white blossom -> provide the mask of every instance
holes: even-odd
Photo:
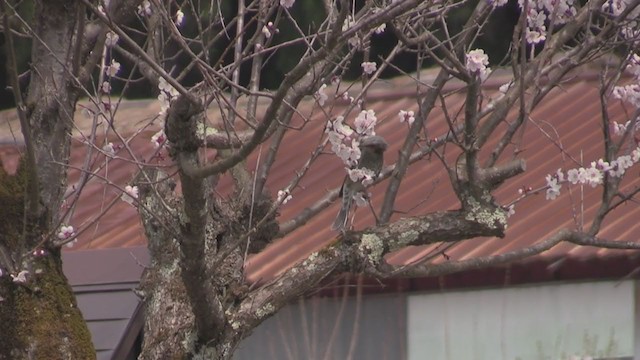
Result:
[[[27,275],[29,275],[29,271],[25,270],[21,270],[17,275],[11,274],[12,280],[14,283],[23,284],[27,282]]]
[[[615,87],[612,95],[616,98],[629,103],[635,107],[640,109],[640,84],[630,84],[628,85]]]
[[[414,111],[408,110],[410,111],[400,110],[399,114],[397,115],[400,117],[400,121],[401,123],[406,122],[410,125],[412,125],[415,120]]]
[[[334,120],[328,122],[325,132],[330,134],[335,133],[340,141],[345,138],[348,138],[352,136],[354,132],[352,128],[344,123],[344,116],[339,116]]]
[[[105,42],[105,46],[110,47],[115,46],[119,40],[119,36],[116,33],[112,32],[108,32],[106,35]]]
[[[557,177],[551,175],[547,175],[546,178],[547,186],[546,195],[546,199],[549,200],[553,200],[559,196],[560,194],[560,189],[562,185],[559,183]]]
[[[280,5],[286,8],[290,8],[294,5],[295,1],[296,0],[280,0]]]
[[[619,123],[618,123],[614,121],[612,127],[612,128],[614,135],[619,136],[623,135],[625,132],[630,123],[628,120],[625,124]]]
[[[174,22],[176,26],[176,27],[180,27],[183,24],[184,20],[184,14],[182,10],[180,9],[179,8],[176,12],[175,16],[175,20]]]
[[[361,65],[362,68],[364,73],[368,74],[366,75],[370,75],[373,73],[377,70],[377,64],[374,62],[363,62]]]
[[[168,109],[170,105],[170,101],[179,94],[177,90],[163,78],[161,76],[158,83],[159,92],[158,99],[160,102],[161,108],[160,115],[164,114]]]
[[[504,95],[505,94],[506,94],[509,89],[513,84],[514,83],[510,82],[504,84],[499,87],[499,92]]]
[[[368,110],[362,110],[356,118],[354,123],[356,127],[356,133],[363,135],[375,135],[374,128],[377,122],[377,119],[374,111],[370,109]]]
[[[631,154],[631,158],[634,163],[638,163],[636,162],[640,161],[640,147],[639,147],[635,149],[634,149]]]
[[[104,94],[110,94],[112,87],[111,89],[111,85],[108,81],[104,81],[101,86],[100,89]]]
[[[348,177],[354,182],[361,182],[365,186],[370,185],[373,181],[375,177],[375,173],[371,170],[366,168],[357,168],[353,169],[347,169]]]
[[[106,69],[106,74],[111,77],[116,76],[119,71],[121,66],[120,63],[112,59],[110,64]]]
[[[137,13],[141,16],[150,16],[152,12],[150,3],[148,0],[144,0],[138,7],[137,9]]]
[[[267,26],[263,26],[262,32],[265,37],[265,38],[269,39],[271,37],[271,33]]]
[[[108,142],[108,143],[104,145],[102,149],[107,155],[111,156],[115,155],[115,150],[114,146],[112,142]]]
[[[139,190],[137,186],[133,186],[127,185],[124,190],[125,190],[121,196],[121,200],[130,204],[134,204],[134,199],[137,199],[139,194]]]
[[[466,56],[466,67],[469,72],[473,74],[479,75],[482,80],[488,75],[489,71],[487,65],[489,64],[488,55],[485,54],[483,49],[476,49],[470,51]]]
[[[571,169],[567,171],[567,181],[574,185],[580,182],[580,173],[578,169]]]
[[[618,165],[626,169],[630,168],[634,163],[631,156],[629,155],[624,155],[622,156],[621,156],[617,159]]]
[[[282,203],[283,205],[285,204],[292,199],[292,197],[288,190],[284,191],[279,189],[277,197],[277,201]]]
[[[536,30],[527,29],[526,32],[526,39],[527,43],[532,44],[537,44],[545,41],[546,39],[546,35],[544,32]]]
[[[71,238],[75,233],[73,226],[68,225],[65,225],[61,226],[57,235],[58,239],[63,240],[65,240]]]
[[[324,105],[328,99],[328,95],[324,92],[327,86],[326,84],[322,84],[315,94],[313,94],[320,106],[324,106]]]
[[[585,168],[584,175],[585,182],[593,187],[594,187],[602,183],[603,177],[602,172],[600,171],[596,168],[592,166],[586,169]]]
[[[153,145],[156,149],[161,147],[166,141],[166,137],[163,129],[157,132],[151,137],[151,141]]]

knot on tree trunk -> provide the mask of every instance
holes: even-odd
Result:
[[[204,122],[204,113],[205,109],[201,103],[194,103],[184,96],[181,95],[172,101],[166,117],[165,126],[165,133],[172,146],[172,156],[179,152],[196,152],[202,143],[198,136],[198,122]]]

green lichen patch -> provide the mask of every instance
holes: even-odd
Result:
[[[507,213],[503,209],[496,207],[490,208],[492,207],[483,206],[476,200],[470,197],[468,200],[469,209],[465,217],[466,220],[475,221],[488,227],[493,228],[497,226],[506,227],[507,223]]]
[[[366,255],[370,263],[376,265],[381,261],[384,250],[384,244],[381,238],[374,234],[363,234],[361,240],[359,247],[360,252]]]
[[[15,175],[7,174],[0,160],[0,205],[0,242],[10,249],[17,247],[19,240],[22,237],[25,207],[25,196],[27,185],[27,174],[26,167],[22,159]]]

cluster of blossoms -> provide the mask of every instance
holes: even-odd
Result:
[[[160,91],[158,97],[157,97],[161,104],[161,108],[160,115],[164,114],[170,105],[170,101],[174,98],[178,96],[178,91],[164,79],[165,78],[160,77],[158,87]]]
[[[315,99],[320,106],[324,106],[329,98],[329,96],[326,91],[327,89],[327,84],[322,84],[319,88],[313,95]],[[340,98],[345,101],[352,103],[356,100],[354,97],[350,95],[348,91],[343,91],[337,95],[337,98]],[[337,84],[339,83],[339,78],[335,77],[337,78],[332,79],[332,83]],[[360,106],[362,102],[361,98],[358,102],[358,106]],[[374,64],[375,68],[375,63],[371,63]]]
[[[637,108],[640,108],[640,58],[637,54],[633,54],[628,60],[627,66],[625,70],[631,73],[634,77],[634,81],[628,85],[620,86],[616,86],[613,91],[613,97],[619,99],[628,103]]]
[[[152,13],[150,1],[146,0],[144,0],[139,6],[138,4],[137,13],[141,16],[150,16]]]
[[[280,31],[274,26],[273,22],[269,21],[266,25],[263,26],[262,31],[263,35],[268,39],[271,38],[272,35],[277,33]]]
[[[484,53],[484,49],[477,49],[469,51],[466,55],[466,68],[470,73],[474,75],[478,75],[483,82],[486,79],[490,72],[488,55]]]
[[[375,174],[372,170],[365,168],[355,168],[353,169],[348,169],[347,171],[348,175],[352,181],[357,182],[361,182],[365,186],[372,184],[375,178]]]
[[[113,59],[112,58],[109,65],[105,67],[105,71],[106,75],[110,78],[116,76],[121,68],[121,64]],[[111,90],[111,85],[109,81],[104,81],[100,87],[100,91],[105,94],[110,94]],[[116,36],[109,38],[109,34],[107,34],[107,41],[115,43],[118,39],[116,34],[112,34]]]
[[[411,111],[400,110],[399,114],[398,114],[401,123],[405,122],[410,126],[412,125],[415,120],[415,118],[414,111],[409,110]]]
[[[631,125],[631,121],[628,121],[624,123],[618,123],[614,121],[612,127],[612,128],[614,135],[619,136],[623,135]],[[635,132],[640,130],[640,122],[636,121],[633,130],[632,128],[632,132]]]
[[[610,162],[607,162],[601,159],[597,161],[592,162],[589,167],[583,167],[571,169],[566,172],[566,177],[562,170],[558,169],[555,174],[548,174],[546,177],[547,190],[546,191],[546,199],[551,200],[555,199],[560,195],[560,191],[562,184],[568,182],[574,185],[578,184],[589,185],[592,187],[602,184],[605,174],[612,177],[622,177],[628,169],[640,160],[640,146],[632,151],[630,155],[623,155]]]
[[[292,195],[290,194],[289,190],[279,190],[277,196],[277,201],[282,203],[283,205],[285,204],[292,199]]]
[[[547,34],[547,27],[550,21],[554,21],[556,26],[564,24],[576,15],[577,11],[574,5],[574,0],[537,0],[533,1],[528,1],[527,16],[527,27],[525,36],[527,43],[534,45],[545,41]],[[496,0],[493,6],[502,6],[508,2],[505,0]],[[524,10],[524,0],[518,0],[518,4],[521,10]]]
[[[365,44],[364,40],[368,35],[360,33],[356,33],[351,36],[348,40],[348,44],[352,47],[359,49],[363,48]],[[342,31],[345,32],[354,26],[357,22],[355,18],[351,15],[348,15],[344,22],[342,26]],[[371,30],[370,29],[369,35],[374,34],[377,35],[382,34],[386,29],[386,23],[383,23]],[[377,7],[374,7],[370,10],[373,14],[386,11],[386,9]],[[394,3],[398,1],[394,0]]]
[[[635,6],[632,1],[628,0],[608,0],[603,3],[602,7],[602,11],[610,14],[614,16],[619,16],[631,5]],[[624,23],[620,24],[622,28],[620,34],[626,39],[631,39],[629,40],[637,39],[640,34],[640,22],[637,20],[631,20],[633,21],[625,21]],[[627,18],[633,18],[633,14],[632,16]],[[637,11],[636,13],[636,19],[637,19]]]
[[[361,155],[358,138],[362,137],[375,135],[374,128],[377,122],[377,118],[373,110],[362,110],[356,117],[354,122],[355,130],[350,126],[344,123],[344,117],[339,116],[334,120],[328,123],[325,131],[328,135],[328,139],[331,144],[331,149],[344,163],[349,168],[353,168],[357,163]],[[365,179],[367,174],[355,171],[348,174],[353,178]]]
[[[331,144],[331,149],[346,165],[350,167],[355,165],[360,157],[359,141],[353,139],[355,131],[350,126],[343,123],[345,117],[339,116],[333,121],[329,121],[325,131],[328,135],[328,138]],[[349,146],[344,143],[346,142],[350,142]]]
[[[363,110],[357,115],[355,119],[354,124],[356,128],[356,132],[360,135],[365,136],[370,136],[375,135],[374,128],[377,122],[377,118],[373,110],[369,109],[370,110]]]

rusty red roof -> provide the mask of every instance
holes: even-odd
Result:
[[[535,110],[518,143],[519,157],[526,160],[527,172],[507,181],[495,194],[502,205],[516,198],[522,186],[538,187],[544,185],[544,177],[559,168],[568,169],[578,166],[577,162],[588,164],[602,156],[601,116],[596,78],[583,76],[553,90]],[[565,185],[559,198],[554,201],[545,200],[544,193],[530,197],[516,205],[515,215],[510,218],[506,237],[471,239],[446,248],[446,258],[441,245],[410,247],[387,256],[390,263],[409,264],[427,257],[437,262],[497,254],[525,247],[536,243],[563,227],[588,226],[597,208],[601,194],[600,189],[569,187]],[[125,150],[120,150],[118,159],[109,161],[99,172],[109,183],[96,178],[84,190],[70,222],[76,228],[86,227],[77,244],[68,250],[136,247],[147,243],[135,208],[118,199],[124,186],[131,181],[137,166]],[[247,269],[250,280],[263,280],[273,277],[312,252],[320,249],[338,235],[329,228],[338,209],[337,201],[307,223],[248,260]],[[457,208],[458,204],[440,160],[433,156],[418,161],[411,166],[399,192],[394,218],[423,214],[431,211]],[[311,114],[306,120],[297,114],[294,118],[295,125],[304,126],[302,131],[291,130],[284,140],[268,181],[268,187],[272,194],[285,187],[295,173],[301,169],[311,153],[322,139],[327,116],[308,100],[299,107],[299,115]],[[406,124],[399,124],[398,111],[403,110],[417,110],[414,86],[405,86],[399,79],[382,84],[381,88],[369,92],[367,107],[375,110],[378,120],[377,133],[385,138],[390,145],[385,162],[386,166],[394,162],[407,132]],[[281,208],[279,219],[284,223],[340,185],[344,175],[343,165],[335,156],[327,153],[317,159],[292,194],[293,199]],[[637,261],[639,252],[610,250],[561,244],[552,249],[521,263],[541,261],[549,265],[563,259],[581,262],[618,257]],[[640,210],[637,202],[629,202],[616,209],[607,217],[601,235],[609,240],[640,241]],[[131,133],[139,123],[154,117],[159,107],[155,101],[124,101],[116,115],[116,121]],[[168,163],[155,157],[150,138],[161,126],[157,123],[131,138],[128,144],[139,162]],[[0,116],[0,130],[6,145],[0,147],[0,157],[8,168],[14,163],[17,152],[1,123],[12,123],[13,113],[3,112]],[[448,130],[444,109],[439,107],[429,116],[424,136],[433,139],[444,135]],[[446,99],[448,116],[453,119],[464,107],[464,94],[453,92]],[[74,140],[71,163],[80,166],[86,157],[87,147],[81,140]],[[363,208],[358,210],[354,225],[357,230],[375,223],[369,210]],[[611,121],[625,121],[625,110],[619,102],[611,101],[609,105]],[[383,181],[371,189],[374,208],[379,209],[387,182]],[[629,170],[622,189],[640,185],[638,165]],[[498,78],[485,84],[485,90],[492,94],[507,80]],[[336,101],[331,106],[335,116],[346,108],[346,103]],[[71,168],[70,185],[77,181],[79,172]],[[226,194],[229,183],[222,181],[219,193]],[[95,156],[95,166],[106,163],[103,156]],[[448,149],[445,158],[455,159],[454,149]],[[213,109],[208,117],[215,122],[218,116]],[[518,116],[514,111],[507,117],[507,121]],[[250,159],[249,166],[253,166],[257,160],[255,156]],[[503,133],[498,130],[493,142]],[[110,139],[115,143],[120,143],[120,139]]]

